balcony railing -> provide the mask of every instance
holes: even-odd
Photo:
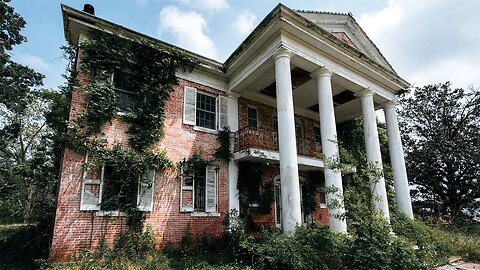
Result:
[[[235,132],[235,139],[234,152],[237,152],[246,149],[252,148],[275,151],[278,151],[278,137],[277,132],[271,130],[260,128],[245,128]],[[321,144],[312,140],[304,138],[296,138],[297,150],[296,154],[320,159],[322,154]]]

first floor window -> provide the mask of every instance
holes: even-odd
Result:
[[[184,173],[182,169],[181,178],[180,209],[183,212],[202,212],[213,213],[217,211],[217,168],[213,166],[204,166],[206,167],[199,168],[192,172]]]
[[[99,165],[93,161],[93,157],[89,158],[87,153],[85,160],[84,171],[82,185],[81,201],[80,210],[84,211],[117,210],[122,201],[136,201],[137,209],[141,211],[151,211],[153,206],[153,198],[155,182],[155,172],[150,170],[143,174],[138,176],[138,181],[135,188],[125,188],[124,184],[124,176],[122,172],[118,172],[108,165]]]

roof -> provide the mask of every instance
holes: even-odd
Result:
[[[63,14],[65,37],[69,42],[74,43],[75,41],[74,34],[70,30],[69,22],[82,23],[86,24],[90,27],[116,33],[130,39],[144,39],[150,42],[182,51],[189,56],[199,60],[200,64],[200,68],[211,72],[220,76],[224,76],[233,62],[240,57],[243,51],[250,46],[263,31],[266,31],[267,26],[286,19],[291,19],[316,35],[320,36],[358,60],[362,61],[378,70],[389,75],[389,77],[403,85],[410,85],[406,81],[399,77],[376,46],[369,38],[353,17],[351,13],[342,13],[318,11],[293,10],[281,4],[278,4],[259,24],[233,52],[224,63],[222,63],[149,36],[124,27],[93,15],[72,8],[65,5],[61,5]],[[354,26],[358,28],[368,41],[375,49],[385,62],[379,61],[374,60],[371,54],[369,55],[349,45],[316,23],[301,14],[314,14],[338,16],[344,16],[348,18]]]

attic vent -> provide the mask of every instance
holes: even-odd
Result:
[[[93,15],[95,15],[95,11],[93,5],[89,4],[85,4],[84,7],[83,12]]]

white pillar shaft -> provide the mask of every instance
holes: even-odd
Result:
[[[329,228],[335,231],[346,232],[347,230],[346,219],[341,217],[345,211],[343,204],[343,189],[341,172],[337,169],[332,169],[330,162],[339,162],[339,151],[337,139],[336,125],[334,111],[332,95],[331,80],[331,72],[327,69],[323,68],[311,76],[317,78],[317,87],[319,103],[319,110],[321,135],[322,151],[325,157],[325,167],[324,171],[326,187],[333,187],[337,191],[334,193],[327,193],[326,196],[329,215]]]
[[[239,206],[239,192],[237,187],[238,175],[238,164],[231,159],[228,166],[228,183],[229,205],[229,211],[235,210],[240,211]],[[230,131],[234,132],[238,131],[238,94],[231,93],[228,98],[228,126],[230,127]],[[234,140],[231,141],[230,149],[233,153],[234,147]]]
[[[384,218],[388,221],[390,220],[387,197],[385,182],[383,175],[383,169],[380,146],[374,105],[373,96],[373,91],[369,89],[364,89],[359,95],[361,99],[363,119],[363,124],[365,141],[367,157],[367,161],[371,164],[375,165],[378,172],[382,175],[376,182],[372,184],[372,188],[373,202],[377,211],[381,213]]]
[[[293,100],[290,65],[290,52],[280,49],[275,56],[275,70],[277,102],[278,131],[279,143],[280,167],[281,187],[282,217],[282,222],[283,232],[287,234],[294,232],[296,226],[302,222],[298,169],[294,115]]]
[[[389,104],[384,108],[389,147],[395,191],[396,200],[398,208],[406,215],[412,219],[413,219],[413,214],[410,194],[409,190],[407,174],[405,164],[404,155],[398,123],[396,110],[394,104]]]

